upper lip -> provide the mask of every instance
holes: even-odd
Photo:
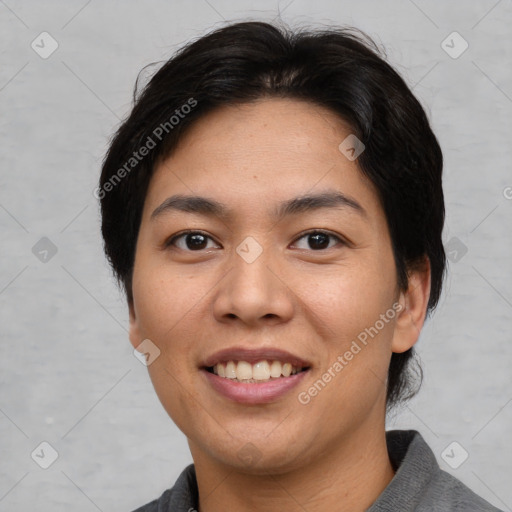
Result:
[[[273,348],[262,348],[258,349],[241,347],[231,347],[219,351],[207,357],[203,363],[203,367],[209,368],[215,366],[216,364],[231,361],[244,361],[253,364],[263,360],[272,361],[279,361],[283,363],[291,363],[293,366],[302,368],[311,366],[311,363],[291,353],[284,350]]]

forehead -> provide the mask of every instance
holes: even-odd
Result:
[[[225,203],[261,209],[266,204],[261,200],[265,198],[270,202],[281,202],[290,198],[327,189],[335,189],[354,197],[368,209],[378,208],[376,195],[373,185],[362,173],[355,161],[351,161],[339,150],[339,145],[351,132],[349,125],[328,109],[307,102],[285,99],[266,99],[248,104],[221,107],[200,118],[184,135],[170,157],[158,165],[151,180],[147,196],[147,206],[154,209],[171,194],[180,194],[210,196],[214,195]]]

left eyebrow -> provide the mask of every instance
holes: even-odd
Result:
[[[344,209],[348,209],[357,213],[363,218],[368,219],[368,214],[361,204],[354,199],[338,191],[327,191],[327,192],[311,195],[306,195],[287,200],[280,204],[274,214],[274,216],[278,221],[288,216],[316,210],[323,208]]]
[[[309,194],[297,197],[284,201],[277,206],[272,215],[275,220],[281,220],[286,217],[317,210],[323,208],[348,209],[359,214],[363,218],[368,219],[368,214],[361,204],[354,199],[338,191],[326,191],[326,192],[315,194]],[[174,195],[164,200],[152,213],[151,218],[152,220],[167,212],[174,210],[190,213],[194,213],[205,216],[215,216],[228,220],[235,215],[225,204],[212,199],[200,196]]]

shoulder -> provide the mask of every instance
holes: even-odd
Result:
[[[166,512],[170,510],[170,502],[173,492],[173,488],[167,490],[158,498],[140,507],[132,512]]]
[[[132,512],[190,512],[190,510],[197,510],[198,504],[198,495],[197,484],[194,465],[190,463],[182,472],[176,481],[173,487],[164,491],[160,497],[136,509]]]
[[[439,469],[428,486],[421,502],[423,504],[418,509],[419,512],[437,510],[441,511],[474,512],[502,512],[479,496],[463,483],[452,475],[440,469]]]
[[[441,469],[433,452],[419,432],[412,430],[395,430],[385,432],[390,460],[396,472],[392,480],[368,512],[386,512],[398,510],[406,512],[502,512],[475,493],[459,480],[447,472]]]

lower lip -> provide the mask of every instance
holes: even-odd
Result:
[[[246,404],[261,404],[273,402],[280,398],[300,383],[305,377],[309,370],[303,371],[288,377],[282,377],[268,381],[259,383],[246,383],[240,382],[211,373],[201,368],[201,372],[206,378],[212,387],[220,394],[236,402]]]

